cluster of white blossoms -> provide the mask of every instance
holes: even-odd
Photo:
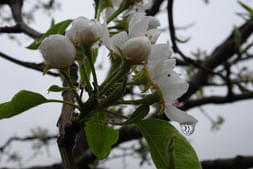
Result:
[[[90,46],[99,39],[99,30],[100,24],[99,24],[93,20],[90,20],[84,17],[79,17],[72,22],[72,26],[68,32],[67,30],[66,36],[57,34],[55,35],[51,35],[43,40],[39,48],[42,54],[45,61],[45,64],[50,68],[54,68],[63,69],[68,67],[73,64],[74,61],[76,56],[76,50],[74,46],[74,45],[81,46]]]
[[[120,55],[135,63],[139,64],[144,63],[148,63],[144,66],[148,71],[150,75],[152,83],[155,89],[159,90],[162,95],[162,102],[165,107],[165,114],[170,120],[175,121],[183,125],[191,125],[194,127],[197,122],[195,118],[188,114],[177,108],[178,103],[177,99],[181,97],[188,89],[188,83],[180,78],[179,74],[173,70],[176,64],[176,60],[171,58],[172,52],[169,44],[155,44],[160,34],[159,30],[157,28],[160,24],[156,18],[149,16],[145,16],[145,13],[141,12],[132,13],[129,17],[128,33],[124,31],[114,35],[110,38],[109,33],[105,25],[104,24],[101,31],[102,33],[102,39],[105,45],[111,52],[115,52]]]
[[[136,13],[129,16],[128,33],[125,31],[123,31],[119,33],[114,35],[110,38],[108,29],[107,28],[105,24],[103,24],[100,28],[101,38],[107,48],[112,52],[114,52],[137,64],[139,64],[144,63],[149,55],[151,50],[151,44],[155,43],[159,36],[160,32],[156,29],[160,24],[158,20],[152,17],[145,16],[145,14],[143,13]]]
[[[115,55],[130,61],[134,64],[143,65],[142,68],[148,71],[150,75],[150,79],[154,89],[158,90],[162,96],[161,101],[164,106],[165,113],[168,118],[181,124],[194,126],[197,122],[195,118],[182,111],[177,108],[178,103],[177,99],[181,97],[186,92],[188,88],[187,82],[181,79],[179,75],[173,70],[175,67],[175,59],[171,59],[172,52],[168,44],[155,44],[161,32],[157,28],[160,24],[156,18],[150,16],[146,16],[144,12],[129,12],[128,19],[128,31],[122,31],[110,37],[110,35],[106,24],[101,24],[94,20],[90,20],[84,17],[79,17],[72,22],[72,26],[69,31],[67,31],[66,36],[60,35],[52,35],[45,39],[43,41],[40,46],[41,54],[42,52],[46,64],[53,68],[62,68],[70,66],[74,61],[76,53],[74,45],[89,47],[100,38],[104,44],[110,51],[112,55]]]

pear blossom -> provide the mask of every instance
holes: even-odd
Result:
[[[181,124],[188,124],[193,126],[198,122],[195,118],[188,114],[177,108],[178,103],[177,99],[181,97],[188,89],[188,83],[180,78],[178,73],[173,70],[175,67],[176,63],[175,59],[170,59],[172,53],[168,44],[157,44],[152,46],[151,52],[148,58],[147,70],[148,69],[153,82],[156,87],[161,92],[163,99],[163,103],[165,107],[165,114],[170,120],[175,121]]]
[[[151,46],[151,44],[154,44],[158,38],[160,34],[160,32],[156,29],[155,29],[158,25],[159,21],[157,19],[154,24],[154,19],[146,16],[145,15],[144,13],[136,13],[129,18],[128,33],[124,31],[114,35],[110,38],[108,29],[107,29],[105,24],[104,24],[100,27],[100,31],[101,39],[104,43],[105,45],[110,51],[122,56],[122,55],[128,59],[138,64],[143,63],[146,59],[150,52]]]
[[[66,36],[74,43],[85,46],[89,46],[91,45],[99,39],[99,33],[98,31],[99,23],[94,20],[89,20],[88,18],[84,17],[79,17],[72,22],[72,27],[67,31]]]
[[[132,61],[136,63],[141,63],[146,60],[148,55],[149,55],[151,48],[151,44],[148,38],[144,37],[135,37],[130,39],[125,43],[124,44],[122,48],[122,52],[124,56],[126,56],[127,59]]]
[[[76,54],[76,50],[74,46],[70,40],[64,36],[62,35],[56,34],[58,35],[51,35],[43,40],[40,46],[39,47],[40,51],[42,54],[46,64],[50,67],[53,68],[59,68],[57,69],[65,68],[71,65],[74,61]]]

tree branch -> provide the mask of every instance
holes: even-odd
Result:
[[[208,104],[218,104],[231,103],[236,101],[240,101],[248,99],[253,99],[253,92],[249,92],[251,93],[246,93],[242,94],[232,95],[228,97],[226,96],[212,96],[199,99],[186,101],[182,107],[179,108],[183,110],[188,110],[195,107]]]
[[[146,11],[146,14],[151,16],[155,16],[160,10],[160,8],[161,4],[165,1],[163,0],[154,0],[153,3],[152,7]]]
[[[7,140],[6,143],[1,146],[0,147],[0,152],[4,152],[5,149],[14,141],[27,141],[40,140],[44,142],[45,142],[52,139],[56,139],[57,137],[56,135],[52,135],[50,136],[46,136],[48,137],[41,138],[37,136],[20,137],[12,137]]]
[[[201,163],[203,168],[204,169],[248,169],[252,167],[253,167],[253,156],[238,156],[234,158],[221,159],[211,160],[202,161]]]
[[[7,3],[11,9],[12,15],[16,23],[16,25],[12,27],[9,27],[9,30],[10,28],[12,32],[6,32],[9,33],[24,33],[29,36],[33,38],[37,38],[41,36],[42,36],[42,34],[33,29],[26,24],[23,20],[22,16],[22,12],[23,0],[9,0],[9,2]],[[0,30],[2,29],[2,34],[4,29],[8,31],[8,27],[2,27]],[[5,1],[1,2],[4,3],[4,2]]]
[[[15,25],[16,26],[8,26],[0,27],[0,33],[21,33],[22,31],[19,26]]]
[[[196,67],[201,69],[207,73],[214,75],[218,75],[219,76],[223,79],[226,79],[222,74],[218,72],[214,72],[213,70],[208,68],[203,65],[202,65],[200,61],[191,59],[191,58],[186,56],[180,49],[177,45],[177,39],[176,32],[174,24],[173,13],[173,5],[174,1],[172,0],[168,0],[167,9],[168,15],[169,27],[170,35],[172,43],[172,47],[173,51],[179,54],[184,60],[186,62],[189,64],[191,64]]]
[[[237,156],[233,158],[220,159],[208,160],[206,160],[202,161],[201,164],[203,169],[248,169],[252,167],[253,167],[253,156]],[[21,168],[24,169],[62,169],[61,165],[59,163],[55,163],[57,164],[54,164],[46,166],[37,166],[26,168]],[[0,169],[15,169],[13,168],[1,167]],[[84,169],[89,169],[87,168],[81,168]]]
[[[232,32],[228,38],[222,43],[214,49],[209,58],[205,60],[202,64],[205,67],[209,69],[214,69],[219,65],[223,63],[230,58],[236,53],[238,49],[236,46],[235,38],[234,37],[234,33]],[[192,76],[189,82],[190,86],[187,92],[180,100],[181,101],[187,100],[191,96],[200,88],[206,84],[209,76],[208,75],[209,73],[203,70],[199,69],[197,73]],[[239,29],[239,30],[241,34],[241,44],[245,43],[246,41],[252,33],[253,31],[253,20],[248,20],[247,22],[242,25]]]
[[[38,63],[26,62],[16,59],[1,52],[0,53],[0,57],[18,65],[21,66],[31,69],[38,71],[43,72],[44,67],[45,67],[44,63]],[[60,75],[57,73],[53,73],[55,72],[48,71],[47,74],[50,75],[57,77]]]

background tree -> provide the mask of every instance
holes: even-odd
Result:
[[[252,42],[250,42],[250,37],[253,30],[252,9],[248,6],[241,3],[241,6],[245,8],[245,12],[240,15],[244,21],[244,24],[235,26],[232,32],[227,33],[228,37],[216,47],[213,51],[208,54],[200,50],[188,56],[179,47],[180,40],[177,35],[176,29],[174,25],[173,1],[164,2],[156,0],[151,9],[146,11],[148,15],[157,15],[160,11],[162,3],[167,9],[170,36],[172,47],[174,52],[178,53],[177,64],[188,72],[187,76],[190,86],[189,90],[180,100],[180,108],[186,111],[196,107],[204,106],[211,103],[218,104],[222,104],[249,99],[253,97],[251,89],[252,77],[251,72],[249,67],[252,53]],[[32,38],[38,38],[43,34],[28,26],[27,21],[32,17],[33,10],[28,11],[26,15],[23,8],[27,1],[20,1],[13,0],[9,1],[0,1],[1,6],[4,11],[6,7],[11,9],[10,15],[2,16],[5,22],[12,21],[14,26],[4,26],[0,28],[0,32],[11,34],[11,38],[18,33],[23,33]],[[228,159],[202,162],[203,168],[248,168],[252,167],[252,157],[247,157],[237,156],[239,157]],[[135,126],[127,126],[120,129],[119,141],[115,146],[115,150],[122,143],[130,141],[134,139],[140,139],[142,136]],[[86,145],[82,144],[77,146],[80,151],[82,146],[82,151],[76,152],[78,164],[83,168],[89,164],[93,164],[96,160],[95,156],[91,154]],[[57,137],[48,135],[45,131],[38,130],[34,132],[34,136],[23,138],[12,138],[0,148],[4,154],[6,148],[12,140],[28,140],[39,139],[43,143],[47,143],[49,139],[54,139]],[[41,63],[25,62],[21,58],[17,59],[12,57],[7,54],[0,52],[1,57],[22,66],[36,70],[42,71],[45,66]],[[41,2],[31,7],[31,9],[45,9],[52,10],[57,2],[50,1],[45,4]],[[146,154],[146,144],[140,141],[138,149],[133,149],[132,152],[139,152],[142,156],[144,162],[148,160]],[[69,93],[64,93],[62,97],[69,101],[73,95]],[[51,166],[45,166],[41,168],[60,168],[60,164],[55,164]],[[223,119],[217,121],[213,121],[213,126],[217,128]],[[218,88],[221,88],[227,92],[223,95],[221,95]],[[54,71],[47,74],[54,76],[59,76]],[[18,158],[15,154],[11,154],[10,158]],[[75,71],[73,71],[73,81],[76,78]],[[208,92],[210,88],[214,90],[213,94]],[[157,118],[165,118],[162,115]],[[69,108],[66,106],[63,111]],[[80,140],[84,137],[80,135]],[[127,91],[133,94],[131,90]],[[190,41],[186,43],[192,43]]]

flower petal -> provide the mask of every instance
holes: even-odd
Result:
[[[165,114],[170,120],[175,121],[181,124],[188,124],[195,125],[197,123],[197,119],[194,118],[194,117],[179,109],[178,109],[172,105],[168,105],[170,104],[166,105],[165,110]]]
[[[175,100],[179,98],[187,91],[189,86],[187,82],[181,79],[179,76],[176,72],[173,71],[169,73],[171,74],[162,74],[157,82],[161,90],[165,101],[170,100]]]
[[[153,63],[151,64],[157,63],[161,63],[165,60],[170,58],[172,54],[171,50],[169,46],[169,44],[155,44],[157,45],[152,45],[151,53],[150,54],[148,60],[148,62]]]
[[[109,50],[113,50],[112,44],[111,41],[109,34],[109,32],[106,26],[106,23],[103,24],[99,25],[101,26],[98,26],[99,35],[104,44]]]
[[[118,52],[116,53],[120,54],[120,51],[117,49],[122,49],[123,44],[128,40],[128,36],[126,32],[124,31],[122,32],[121,32],[112,36],[111,38],[111,42],[113,49],[113,51]]]
[[[135,16],[131,19],[131,23],[129,25],[129,37],[131,38],[139,36],[144,36],[146,31],[147,31],[149,22],[149,19],[146,17],[142,17],[138,18]]]

